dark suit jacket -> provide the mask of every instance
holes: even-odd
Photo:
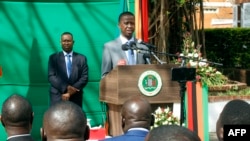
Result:
[[[127,132],[123,135],[117,136],[116,137],[108,138],[102,141],[144,141],[145,138],[148,133],[147,131],[137,130],[132,130]]]
[[[21,136],[17,137],[14,137],[7,140],[8,141],[36,141],[30,136]]]
[[[119,37],[114,40],[108,42],[104,44],[102,58],[102,67],[101,76],[103,77],[108,73],[114,68],[117,66],[119,60],[124,59],[128,62],[128,59],[124,50],[122,50],[122,42],[120,38],[121,37]],[[137,57],[136,64],[146,64],[146,62],[144,58],[143,57],[143,52],[145,52],[146,51],[142,51],[142,53],[137,53]],[[142,48],[146,50],[148,49],[146,46],[137,44],[137,47]],[[136,38],[135,41],[136,42],[137,42]]]
[[[74,52],[73,51],[72,58],[72,68],[70,77],[68,79],[67,73],[65,59],[65,57],[62,51],[57,53],[52,54],[49,58],[48,69],[48,77],[50,85],[50,91],[49,89],[50,95],[50,105],[52,105],[59,101],[61,101],[61,95],[67,92],[67,86],[70,85],[80,90],[80,91],[72,95],[69,100],[75,103],[81,107],[82,107],[82,103],[83,89],[86,85],[88,81],[88,70],[87,59],[84,55]]]

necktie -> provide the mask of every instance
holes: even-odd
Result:
[[[128,57],[129,61],[129,65],[134,65],[135,64],[134,53],[132,49],[129,49],[128,52],[129,59]]]
[[[68,77],[70,77],[72,64],[70,59],[71,55],[69,54],[66,55],[67,59],[67,64],[66,62],[67,69],[67,73]]]
[[[129,65],[134,65],[135,64],[134,53],[132,49],[129,49],[128,52],[128,57]],[[128,44],[130,46],[129,40],[126,44]]]

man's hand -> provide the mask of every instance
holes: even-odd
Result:
[[[79,91],[78,89],[74,87],[69,85],[67,88],[67,94],[68,92],[71,96],[72,95]]]
[[[62,100],[67,101],[69,100],[70,96],[70,94],[68,93],[64,93],[66,94],[62,94]]]
[[[117,65],[126,65],[126,60],[124,59],[120,59],[122,60],[119,60]]]

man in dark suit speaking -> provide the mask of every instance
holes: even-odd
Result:
[[[88,81],[88,69],[87,60],[86,56],[83,55],[79,53],[75,52],[72,51],[74,42],[73,37],[73,35],[69,32],[64,32],[61,36],[61,44],[63,51],[52,54],[49,58],[48,69],[48,75],[49,83],[51,84],[50,89],[50,105],[52,105],[59,101],[64,100],[68,100],[73,102],[81,107],[82,107],[83,88],[85,87]]]
[[[120,36],[115,39],[104,44],[103,52],[102,57],[102,69],[101,74],[102,78],[106,75],[114,68],[118,65],[129,65],[142,64],[146,64],[146,62],[144,58],[143,57],[143,53],[139,53],[135,50],[127,49],[123,50],[122,45],[132,43],[130,42],[136,43],[133,45],[144,50],[141,51],[146,53],[147,47],[145,46],[137,43],[137,39],[133,37],[133,34],[135,30],[135,17],[133,13],[129,12],[124,12],[119,15],[118,21],[118,25],[120,29]]]

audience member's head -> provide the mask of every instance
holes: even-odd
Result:
[[[89,129],[87,125],[87,121],[85,113],[82,110],[79,106],[69,101],[61,101],[52,106],[45,112],[43,120],[43,127],[41,131],[42,140],[53,141],[60,139],[61,140],[83,141],[88,139],[89,135]]]
[[[145,99],[139,96],[134,96],[136,97],[132,97],[125,101],[125,102],[122,107],[121,111],[122,121],[122,127],[124,132],[128,131],[128,129],[133,128],[141,128],[150,129],[151,124],[152,126],[153,117],[151,114],[151,106],[149,102]]]
[[[241,125],[246,124],[250,125],[250,106],[247,102],[243,100],[236,99],[228,102],[224,107],[218,118],[216,126],[216,131],[218,139],[221,141],[223,140],[223,126],[226,125]]]
[[[153,128],[149,133],[145,139],[145,141],[200,141],[200,139],[198,135],[194,132],[185,127],[180,126],[176,125],[162,125],[156,128]]]
[[[8,135],[8,137],[10,136],[24,134],[29,134],[32,128],[33,116],[34,116],[31,104],[30,103],[27,99],[22,96],[15,94],[6,99],[3,104],[2,107],[1,121]]]

